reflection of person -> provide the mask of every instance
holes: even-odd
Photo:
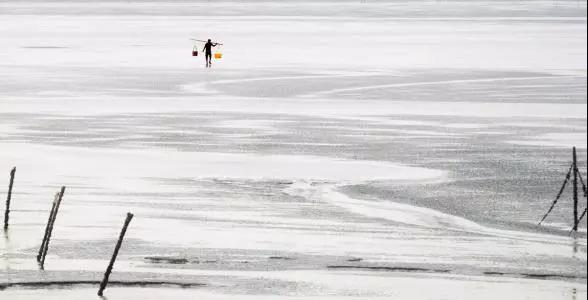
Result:
[[[204,46],[203,51],[204,53],[205,51],[206,66],[207,68],[211,67],[212,55],[212,47],[216,47],[217,45],[217,43],[215,43],[211,42],[211,39],[208,39],[208,40]]]

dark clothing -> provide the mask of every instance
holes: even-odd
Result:
[[[216,47],[218,45],[215,43],[210,42],[212,41],[208,41],[204,46],[203,52],[204,50],[205,54],[206,64],[207,69],[211,67],[212,55],[212,47]]]
[[[204,52],[205,50],[206,55],[212,55],[212,47],[216,46],[216,44],[214,44],[211,42],[207,42],[204,47]]]

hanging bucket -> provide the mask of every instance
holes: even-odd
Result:
[[[222,53],[220,52],[215,52],[214,54],[214,58],[217,59],[221,59],[222,57]]]

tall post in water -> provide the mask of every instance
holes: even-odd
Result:
[[[11,170],[10,175],[10,179],[8,193],[6,201],[6,205],[4,219],[4,230],[8,230],[9,221],[10,205],[14,180],[16,170],[16,166]]]
[[[109,277],[112,271],[113,267],[127,230],[127,228],[134,215],[131,213],[127,213],[127,215],[121,231],[116,245],[109,264],[107,268],[100,286],[98,293],[99,296],[103,296],[103,292],[107,285],[109,280]]]
[[[573,175],[573,199],[574,205],[573,209],[574,219],[573,231],[577,231],[578,227],[578,203],[578,175],[577,158],[577,154],[576,147],[573,147],[573,171],[572,169]]]
[[[42,243],[39,250],[37,257],[37,261],[40,262],[45,249],[45,247],[51,224],[54,215],[57,202],[59,198],[60,192],[56,193],[56,194],[54,198],[46,226],[44,236],[42,240]]]
[[[46,236],[46,238],[44,238],[45,242],[42,249],[42,253],[40,262],[40,267],[43,271],[44,267],[44,264],[45,260],[48,250],[49,244],[56,219],[59,209],[61,201],[62,201],[65,190],[65,186],[62,186],[62,187],[58,195],[57,202],[56,200],[54,208],[52,208],[52,212],[53,212],[50,219],[49,226]]]

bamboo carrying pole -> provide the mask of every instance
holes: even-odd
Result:
[[[209,41],[204,40],[194,39],[192,38],[191,40],[198,42],[206,43]],[[217,45],[224,45],[221,43],[211,42]]]
[[[42,254],[40,262],[40,268],[44,270],[44,264],[45,260],[48,250],[50,240],[54,226],[57,215],[65,190],[65,186],[62,186],[61,190],[57,199],[53,213],[49,223],[49,228],[45,241],[44,246],[42,250]]]
[[[99,296],[102,296],[104,290],[107,286],[110,274],[112,272],[113,266],[121,246],[128,226],[130,222],[134,215],[131,213],[127,213],[127,215],[116,245],[109,264],[107,268],[100,286],[98,293]]]
[[[8,230],[9,221],[10,205],[12,194],[14,179],[16,170],[16,166],[11,170],[10,175],[10,180],[9,184],[8,193],[6,201],[6,205],[4,219],[4,230]]]

